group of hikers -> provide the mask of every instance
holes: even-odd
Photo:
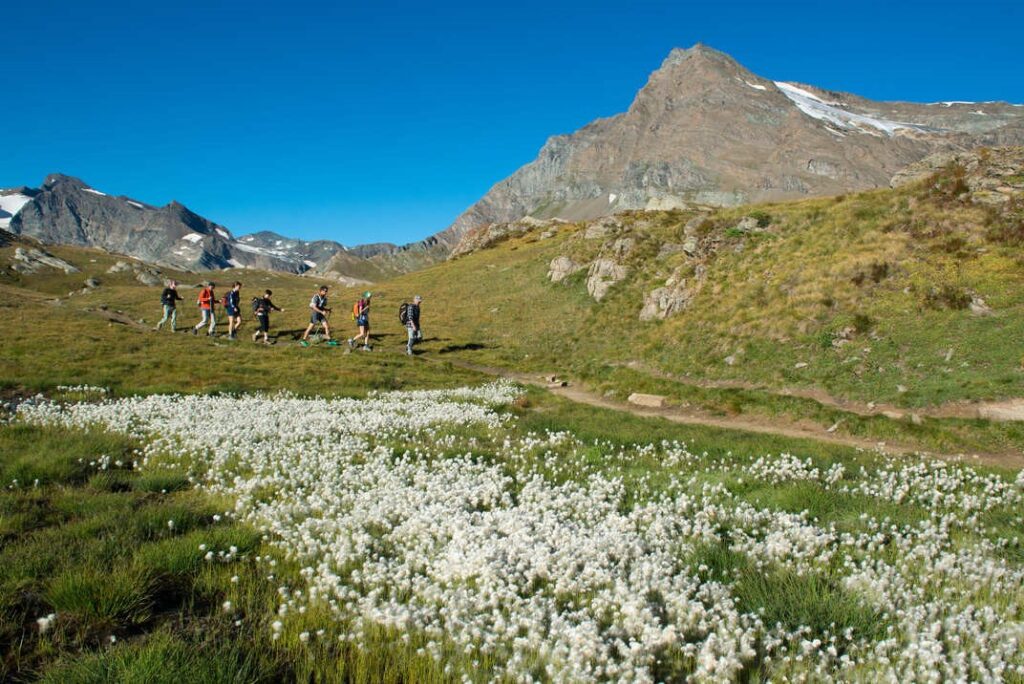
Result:
[[[190,331],[197,336],[205,327],[207,336],[215,336],[217,321],[214,310],[218,304],[224,309],[228,320],[227,339],[236,339],[242,324],[241,305],[241,282],[235,281],[229,291],[218,301],[215,290],[215,283],[208,281],[203,284],[196,301],[202,318]],[[328,305],[328,286],[320,285],[309,302],[310,320],[299,342],[304,346],[309,346],[311,335],[320,338],[328,345],[337,346],[337,342],[332,338],[329,319],[332,310]],[[353,306],[352,316],[359,333],[347,340],[349,349],[371,350],[369,320],[372,292],[366,291]],[[272,302],[272,290],[266,289],[262,296],[253,297],[251,301],[252,312],[257,322],[257,328],[252,337],[253,342],[259,342],[261,335],[263,344],[272,344],[269,335],[271,311],[285,311]],[[420,324],[420,306],[423,298],[417,294],[411,303],[403,302],[399,308],[399,321],[407,330],[406,354],[412,355],[414,345],[423,339]],[[171,332],[177,332],[177,303],[185,300],[179,293],[177,281],[169,280],[161,295],[163,316],[154,329],[158,331],[169,321]]]

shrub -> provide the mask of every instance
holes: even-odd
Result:
[[[954,310],[962,310],[968,308],[972,300],[971,294],[965,289],[948,284],[944,284],[940,287],[931,287],[925,295],[925,304],[928,308],[937,309],[947,308]]]

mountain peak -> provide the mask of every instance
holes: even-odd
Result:
[[[59,173],[54,173],[47,176],[43,184],[43,189],[51,189],[56,186],[61,185],[66,185],[81,188],[85,188],[90,187],[78,178]]]

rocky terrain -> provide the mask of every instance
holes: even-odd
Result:
[[[435,239],[458,254],[458,243],[467,232],[480,225],[515,222],[525,216],[540,218],[589,219],[635,209],[662,209],[720,206],[828,195],[887,186],[895,172],[936,152],[959,152],[984,145],[1024,144],[1024,107],[1001,103],[933,103],[875,102],[853,95],[828,91],[804,84],[771,81],[751,73],[727,55],[699,44],[689,50],[675,49],[640,91],[627,112],[593,122],[574,134],[550,137],[535,160],[496,185]]]
[[[227,228],[199,216],[177,201],[161,207],[155,207],[124,196],[112,196],[95,189],[78,179],[53,173],[38,190],[25,187],[0,191],[0,226],[15,234],[34,238],[45,244],[61,244],[99,248],[112,253],[127,255],[149,263],[186,270],[208,270],[230,268],[257,268],[295,273],[328,272],[324,267],[335,255],[346,251],[345,246],[333,241],[305,241],[287,238],[272,232],[261,232],[235,238]],[[339,280],[352,277],[348,271],[358,267],[364,258],[351,253],[341,262],[349,270],[331,271]]]

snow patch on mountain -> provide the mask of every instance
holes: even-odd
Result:
[[[222,229],[218,228],[217,227],[216,231],[219,235],[225,239],[226,239],[230,240],[231,238],[230,234],[226,231]]]
[[[811,117],[822,121],[841,129],[870,133],[881,132],[890,137],[900,129],[924,132],[932,131],[929,127],[911,123],[894,121],[855,113],[841,108],[842,104],[838,102],[829,102],[804,89],[789,83],[775,81],[775,85],[804,113]]]
[[[106,193],[90,188],[84,188],[83,190],[86,192],[99,196],[106,196]]]
[[[197,244],[203,240],[204,236],[198,233],[191,233],[182,237],[181,239]]]
[[[19,212],[24,205],[31,201],[31,197],[18,193],[6,195],[0,195],[0,228],[5,228],[9,227],[11,219]]]

